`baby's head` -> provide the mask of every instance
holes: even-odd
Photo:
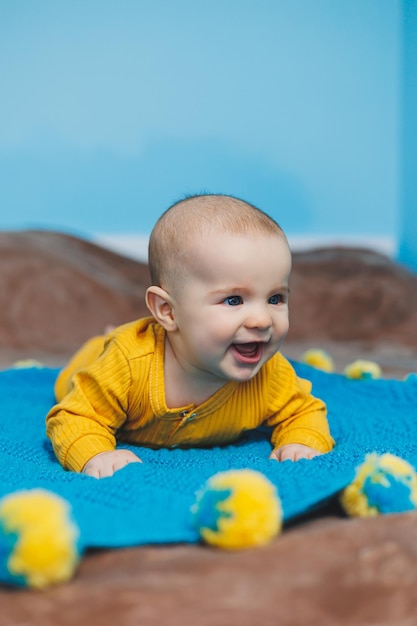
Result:
[[[214,391],[227,380],[242,381],[252,378],[279,349],[288,331],[288,285],[291,268],[291,256],[285,235],[277,223],[266,214],[244,201],[225,195],[204,195],[191,197],[172,206],[157,222],[150,238],[149,261],[153,285],[147,289],[146,301],[150,312],[166,331],[168,351],[165,362],[165,373],[178,369],[181,374],[180,379],[187,375],[187,390],[191,379],[197,381],[196,388],[205,390],[205,384]]]
[[[285,234],[277,222],[258,208],[240,199],[231,196],[214,194],[191,196],[172,205],[157,221],[151,234],[149,245],[149,266],[152,283],[169,291],[181,289],[188,276],[193,273],[194,253],[203,246],[206,239],[217,234],[249,237],[256,236],[277,237],[287,245]]]

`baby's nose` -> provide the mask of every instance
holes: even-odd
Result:
[[[271,316],[265,307],[258,307],[249,313],[246,319],[246,326],[250,328],[257,328],[262,330],[266,330],[270,328],[272,324]]]

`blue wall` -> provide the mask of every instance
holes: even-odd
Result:
[[[148,233],[158,215],[172,202],[185,194],[205,191],[229,193],[244,197],[272,214],[290,234],[343,234],[395,237],[400,233],[400,101],[402,37],[402,0],[134,0],[12,0],[0,1],[0,229],[39,227],[63,229],[83,234],[99,233]]]

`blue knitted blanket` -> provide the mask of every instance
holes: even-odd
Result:
[[[168,450],[138,449],[144,464],[131,464],[110,478],[98,480],[63,470],[55,459],[50,443],[45,434],[45,416],[53,401],[53,384],[58,370],[46,368],[12,369],[0,372],[0,497],[18,490],[39,487],[53,491],[70,501],[81,532],[81,539],[84,547],[117,547],[156,543],[195,542],[199,540],[198,532],[193,526],[190,511],[196,492],[212,474],[229,469],[252,468],[265,474],[277,487],[281,498],[285,521],[324,505],[352,480],[356,468],[369,452],[392,452],[417,466],[417,376],[411,376],[405,381],[384,380],[354,381],[337,374],[328,374],[303,364],[293,363],[297,373],[313,382],[313,393],[327,401],[331,431],[337,443],[333,452],[308,461],[278,463],[268,459],[271,448],[266,430],[250,431],[236,444],[212,449]]]

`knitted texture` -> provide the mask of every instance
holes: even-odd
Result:
[[[199,534],[193,523],[192,507],[198,491],[209,477],[220,471],[248,468],[262,472],[277,487],[283,508],[284,521],[322,506],[353,480],[356,467],[362,463],[367,452],[394,453],[417,466],[417,377],[411,375],[406,381],[382,380],[353,381],[341,375],[322,372],[304,364],[293,363],[298,375],[313,382],[313,393],[327,401],[331,431],[337,445],[331,453],[309,460],[279,463],[268,459],[271,449],[269,434],[261,429],[249,432],[236,444],[208,449],[175,450],[134,448],[144,463],[129,465],[110,478],[98,480],[90,477],[65,471],[57,462],[45,433],[45,416],[53,402],[53,386],[58,370],[46,368],[12,369],[0,372],[0,498],[21,489],[42,488],[56,493],[70,502],[81,533],[80,544],[84,547],[118,547],[152,543],[199,542]]]

